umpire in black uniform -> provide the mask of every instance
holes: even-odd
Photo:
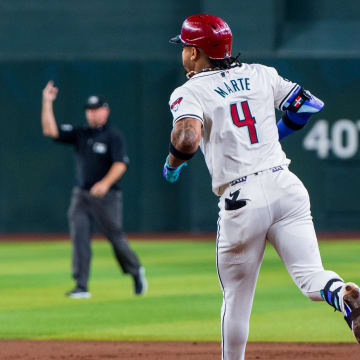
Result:
[[[43,91],[41,115],[43,134],[54,139],[60,143],[74,145],[76,157],[76,185],[73,189],[71,203],[68,213],[69,226],[73,245],[73,277],[76,282],[76,287],[65,295],[74,298],[89,298],[88,284],[91,256],[91,247],[90,242],[94,223],[99,228],[111,243],[116,258],[124,273],[132,275],[134,282],[134,293],[138,295],[143,294],[146,290],[145,270],[141,265],[136,255],[129,247],[122,230],[122,193],[119,188],[118,181],[126,171],[129,163],[121,133],[107,123],[110,110],[108,105],[103,97],[94,95],[89,97],[85,105],[85,110],[88,126],[73,126],[65,123],[58,128],[53,111],[53,103],[56,98],[58,90],[50,80]]]

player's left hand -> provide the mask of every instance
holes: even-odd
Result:
[[[182,163],[181,165],[175,168],[171,166],[170,166],[168,162],[169,156],[167,156],[164,166],[163,171],[163,176],[168,182],[173,183],[177,181],[180,175],[181,171],[181,170],[183,167],[187,166],[187,162]]]
[[[90,194],[95,197],[100,198],[104,197],[108,192],[109,191],[109,187],[108,184],[102,181],[98,181],[100,182],[95,183],[90,190]]]

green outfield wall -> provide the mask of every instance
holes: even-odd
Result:
[[[41,92],[47,81],[53,78],[60,90],[55,106],[55,114],[59,123],[81,124],[85,122],[82,105],[86,97],[92,93],[100,93],[106,96],[111,106],[111,122],[121,128],[126,136],[131,165],[123,180],[125,207],[125,229],[130,232],[191,231],[216,231],[217,199],[211,192],[209,176],[200,152],[183,172],[178,183],[170,185],[161,178],[162,168],[168,147],[171,119],[167,103],[171,91],[185,81],[180,59],[180,50],[168,44],[168,39],[179,32],[183,19],[192,14],[202,12],[222,16],[231,26],[234,36],[233,53],[242,52],[244,61],[259,62],[276,67],[283,76],[300,83],[325,101],[327,107],[304,130],[283,141],[283,147],[292,160],[291,169],[303,180],[311,196],[313,213],[317,229],[323,231],[360,231],[359,180],[360,171],[359,138],[360,122],[359,105],[360,61],[360,8],[357,0],[303,0],[300,4],[290,0],[230,0],[225,4],[217,0],[168,1],[92,0],[0,0],[0,103],[2,126],[0,146],[1,173],[0,178],[0,232],[67,232],[66,214],[74,177],[73,150],[43,137],[40,124]]]
[[[0,180],[1,211],[0,232],[67,232],[66,213],[74,177],[72,148],[57,144],[42,136],[40,122],[41,90],[49,79],[54,79],[60,90],[55,106],[55,114],[59,123],[81,124],[85,121],[82,106],[85,98],[91,93],[101,93],[107,97],[111,107],[111,122],[122,129],[126,137],[131,164],[123,180],[125,199],[125,227],[127,231],[216,231],[217,199],[211,192],[209,175],[200,152],[183,172],[180,181],[175,184],[167,184],[161,177],[163,163],[167,153],[171,121],[167,102],[171,91],[185,80],[179,61],[95,61],[5,61],[0,64],[0,95],[2,124],[1,149],[0,153],[2,168]],[[292,160],[291,169],[303,180],[311,196],[313,213],[317,229],[323,231],[360,231],[359,183],[360,169],[359,140],[360,120],[358,93],[358,85],[360,81],[360,59],[283,59],[255,58],[246,62],[259,62],[276,67],[282,75],[310,89],[327,103],[324,111],[300,132],[283,141],[283,147]]]

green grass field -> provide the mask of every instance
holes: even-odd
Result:
[[[88,300],[76,300],[65,298],[64,293],[74,287],[70,275],[70,264],[71,248],[69,242],[47,242],[37,243],[7,242],[0,243],[0,339],[85,339],[118,340],[177,340],[216,341],[220,339],[220,310],[222,297],[215,267],[215,244],[211,242],[166,242],[140,241],[132,243],[132,247],[138,252],[147,271],[150,289],[144,297],[133,296],[131,278],[120,274],[107,242],[94,242],[92,270],[90,287],[93,297]],[[250,341],[269,341],[354,342],[341,313],[336,313],[325,303],[314,303],[303,296],[293,283],[274,250],[268,246],[259,278],[251,321]],[[347,280],[360,282],[359,262],[360,242],[350,241],[320,243],[325,268],[335,270]]]

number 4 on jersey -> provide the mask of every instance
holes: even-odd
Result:
[[[238,127],[240,127],[247,126],[249,134],[251,144],[253,144],[258,143],[258,139],[256,130],[255,125],[255,119],[252,115],[247,101],[242,101],[240,103],[245,119],[240,119],[238,111],[237,103],[232,103],[230,106],[231,115],[233,123]]]

